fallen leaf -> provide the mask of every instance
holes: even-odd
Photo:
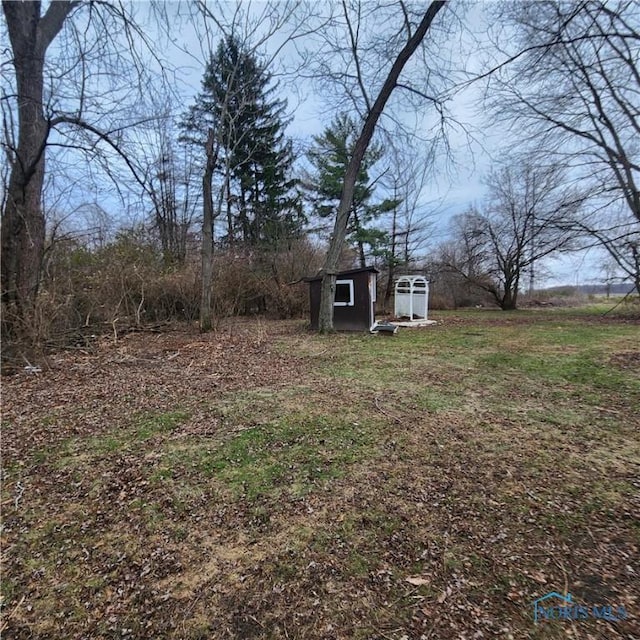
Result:
[[[537,582],[541,584],[546,584],[547,580],[545,574],[540,571],[532,571],[529,575]]]
[[[424,585],[429,584],[429,580],[419,577],[409,577],[405,579],[405,581],[415,586],[420,586]]]

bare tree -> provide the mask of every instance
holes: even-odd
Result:
[[[583,238],[583,248],[601,247],[605,250],[609,258],[609,263],[615,265],[621,281],[631,281],[635,288],[636,292],[640,292],[640,225],[628,216],[628,210],[620,204],[616,207],[609,204],[604,215],[600,209],[592,207],[588,213],[576,218],[564,221],[564,226]],[[603,216],[607,222],[602,220]]]
[[[192,182],[190,173],[191,165],[184,162],[178,164],[177,154],[185,150],[176,150],[172,142],[166,139],[160,148],[161,153],[156,160],[155,167],[156,171],[150,183],[149,194],[152,200],[154,225],[158,232],[166,264],[179,264],[185,262],[187,245],[187,236],[194,218],[197,200],[192,188]],[[179,172],[183,169],[182,176]]]
[[[10,165],[10,173],[2,215],[2,297],[16,330],[29,331],[37,295],[45,243],[45,221],[42,204],[47,149],[53,142],[60,147],[82,148],[84,144],[73,137],[80,128],[93,139],[85,148],[90,154],[94,152],[96,139],[104,140],[117,149],[121,130],[140,116],[131,110],[136,92],[143,92],[145,74],[141,49],[152,50],[149,40],[130,12],[121,3],[99,3],[65,0],[50,3],[44,13],[41,1],[19,2],[3,1],[2,5],[8,33],[14,73],[12,93],[3,97],[3,114],[18,114],[14,122],[16,134],[6,138],[5,143]],[[119,72],[124,68],[132,73],[123,83]]]
[[[344,77],[352,76],[360,90],[365,107],[363,123],[344,177],[344,183],[333,232],[322,271],[321,298],[319,317],[319,331],[325,333],[333,330],[333,308],[335,292],[336,269],[345,238],[357,178],[364,155],[373,137],[376,127],[384,109],[395,88],[401,85],[407,87],[400,80],[401,73],[413,55],[420,46],[437,15],[445,5],[445,1],[433,1],[421,15],[416,27],[412,22],[411,15],[405,3],[401,2],[396,7],[403,17],[402,26],[395,39],[399,48],[391,58],[393,62],[387,72],[374,101],[369,96],[369,89],[364,84],[361,66],[362,61],[357,38],[359,31],[352,22],[346,3],[343,3],[344,13],[349,34],[350,52],[349,61],[353,67],[350,74],[348,67],[343,73]],[[356,7],[359,11],[363,5],[357,3]]]
[[[566,221],[575,229],[596,239],[635,283],[640,284],[636,257],[640,238],[640,73],[640,15],[637,2],[628,0],[571,2],[545,0],[533,3],[502,3],[496,21],[513,29],[513,41],[519,52],[514,60],[493,76],[489,89],[494,112],[502,116],[505,122],[515,119],[523,126],[527,146],[533,142],[544,164],[558,164],[569,169],[567,176],[578,183],[590,205],[581,210],[581,217]]]
[[[206,163],[202,181],[203,201],[202,246],[201,252],[202,274],[202,288],[200,310],[200,331],[205,332],[212,330],[212,292],[213,270],[213,228],[216,217],[220,210],[224,191],[221,190],[217,209],[214,205],[212,189],[212,180],[220,148],[220,143],[213,128],[209,128],[205,150],[206,156]]]
[[[127,146],[127,156],[134,167],[133,177],[139,182],[146,201],[150,204],[150,213],[151,223],[158,235],[162,249],[165,265],[180,264],[184,262],[186,255],[188,233],[192,228],[201,199],[201,192],[196,173],[198,169],[191,156],[188,149],[178,143],[178,135],[175,125],[175,116],[170,104],[158,107],[150,104],[149,111],[156,114],[156,118],[133,132],[132,139]]]
[[[444,267],[460,275],[473,285],[489,293],[502,310],[512,310],[517,308],[518,294],[528,273],[532,279],[535,266],[551,254],[571,247],[575,236],[561,224],[565,216],[574,214],[579,204],[573,191],[564,187],[564,173],[557,169],[541,169],[523,161],[513,163],[492,173],[487,180],[489,195],[484,210],[471,209],[453,219],[453,241],[445,246],[441,259]]]
[[[391,297],[395,275],[398,268],[410,270],[416,266],[432,236],[435,217],[438,211],[437,203],[425,201],[425,192],[428,181],[433,172],[433,159],[429,148],[426,153],[422,148],[413,149],[408,139],[403,147],[394,149],[392,164],[385,182],[393,200],[399,204],[391,213],[389,254],[387,261],[387,281],[384,297],[385,308]]]
[[[3,7],[13,54],[16,82],[19,133],[15,148],[11,149],[11,170],[2,219],[2,294],[5,302],[13,302],[17,316],[24,321],[30,316],[36,298],[45,243],[45,222],[41,203],[45,169],[45,149],[50,127],[44,112],[44,68],[46,51],[77,3],[67,2],[52,3],[42,16],[40,2],[4,2]]]

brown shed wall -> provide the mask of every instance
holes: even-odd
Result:
[[[376,274],[377,270],[371,268],[363,269],[344,272],[337,274],[337,280],[353,280],[354,288],[353,306],[334,306],[334,329],[344,331],[366,331],[370,329],[372,322],[371,299],[369,285],[369,278],[372,273]],[[321,288],[321,278],[309,279],[310,291],[310,305],[311,325],[312,329],[318,329]]]

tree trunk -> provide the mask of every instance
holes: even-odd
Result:
[[[214,130],[209,128],[206,149],[207,161],[203,178],[203,216],[201,257],[202,261],[202,285],[200,311],[200,332],[209,332],[212,328],[212,302],[213,258],[213,231],[214,211],[212,193],[212,178],[215,165],[214,152]]]
[[[359,238],[356,242],[357,244],[360,267],[364,269],[366,266],[366,258],[364,248],[364,244]],[[357,214],[357,210],[354,208],[352,212],[353,216],[354,227],[357,233],[361,231],[361,227],[359,219]]]
[[[515,298],[512,296],[511,292],[506,292],[502,299],[501,308],[504,311],[512,311],[517,309]]]
[[[640,248],[637,243],[631,247],[632,250],[633,262],[635,266],[635,271],[633,279],[635,286],[636,291],[636,295],[640,296]]]
[[[393,210],[391,240],[391,254],[388,263],[388,274],[384,300],[384,309],[386,314],[388,311],[388,306],[393,288],[393,282],[395,273],[396,253],[397,217],[397,205],[396,205]],[[394,199],[397,203],[397,196],[396,190],[394,188]]]
[[[518,284],[506,282],[504,292],[500,306],[502,310],[507,311],[512,311],[517,309]]]
[[[235,243],[234,230],[234,223],[232,214],[230,180],[229,172],[228,168],[225,172],[225,186],[224,186],[226,197],[226,208],[227,230],[227,241],[229,246],[231,246]]]
[[[2,213],[1,244],[1,273],[2,299],[7,305],[9,326],[28,336],[34,327],[34,311],[45,245],[45,222],[42,205],[42,194],[45,166],[45,150],[50,129],[43,113],[44,60],[47,47],[60,30],[74,3],[68,2],[52,3],[44,16],[40,16],[41,2],[14,2],[3,0],[3,8],[8,30],[16,76],[18,120],[18,140],[12,160],[5,207]]]
[[[245,187],[241,178],[239,209],[239,217],[242,234],[242,242],[245,247],[250,243],[250,235],[249,222],[247,210],[247,199]]]
[[[436,15],[445,5],[445,0],[435,0],[429,6],[420,24],[396,58],[386,79],[372,107],[367,116],[346,170],[342,192],[333,232],[324,265],[321,271],[323,278],[321,288],[321,298],[319,314],[319,332],[324,333],[333,332],[333,307],[335,295],[335,276],[339,257],[344,243],[349,216],[353,200],[355,184],[363,158],[373,136],[376,125],[405,65],[422,41]]]

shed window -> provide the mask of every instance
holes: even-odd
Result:
[[[354,306],[354,284],[353,280],[337,280],[336,283],[334,306]]]

